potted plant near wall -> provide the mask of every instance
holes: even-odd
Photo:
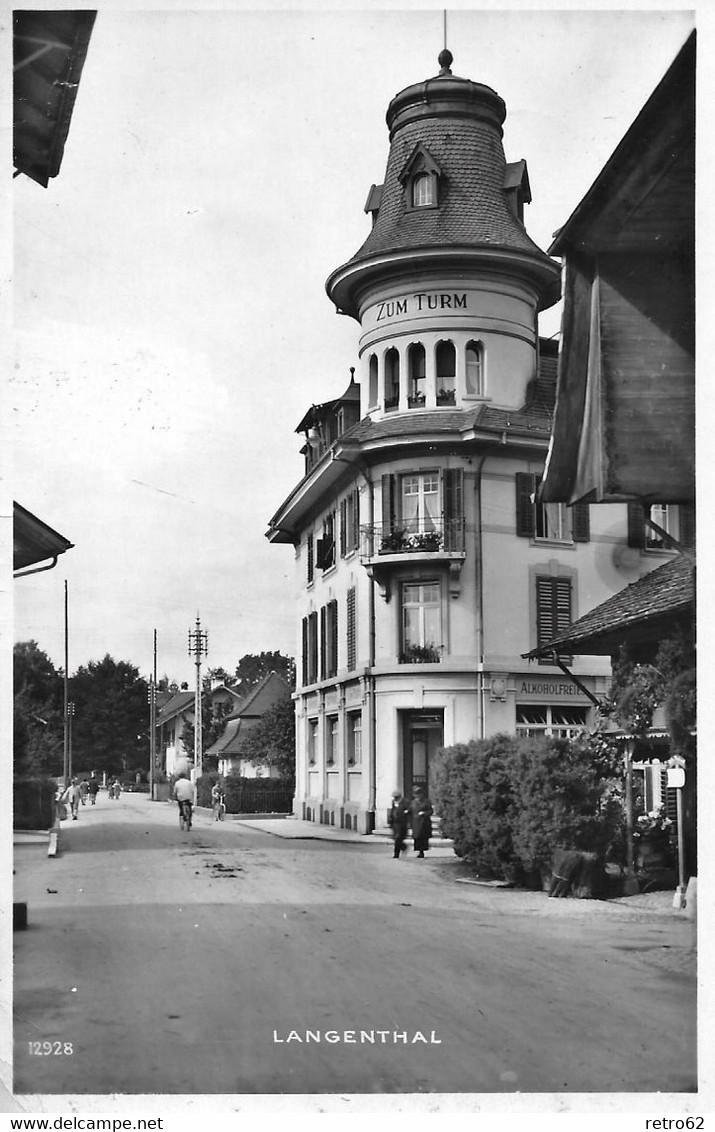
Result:
[[[432,643],[428,643],[424,645],[414,644],[406,644],[400,657],[400,663],[436,663],[440,661],[440,648]]]

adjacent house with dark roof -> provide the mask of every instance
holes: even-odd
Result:
[[[559,265],[533,243],[524,226],[524,210],[532,194],[525,160],[507,162],[503,147],[504,102],[492,88],[452,74],[450,52],[440,54],[440,73],[397,94],[387,112],[390,142],[385,179],[367,193],[373,228],[357,252],[327,278],[327,293],[337,309],[358,322],[358,367],[343,398],[311,407],[296,429],[304,436],[305,472],[269,522],[268,540],[294,546],[297,580],[296,812],[307,819],[367,833],[384,824],[392,790],[431,784],[437,749],[502,731],[570,735],[591,724],[593,698],[608,689],[609,663],[604,658],[572,657],[582,687],[572,684],[549,655],[536,672],[522,657],[525,642],[534,648],[663,559],[661,549],[629,549],[625,503],[616,514],[582,504],[542,503],[535,499],[553,426],[558,346],[539,335],[538,316],[560,297]],[[337,426],[335,405],[348,409]]]
[[[220,775],[238,774],[244,777],[279,777],[278,769],[270,766],[256,765],[242,754],[245,738],[263,718],[267,711],[290,697],[291,691],[287,682],[277,672],[271,672],[263,678],[255,688],[241,700],[237,705],[224,719],[224,732],[204,753],[205,757],[215,756],[218,760],[218,771]]]

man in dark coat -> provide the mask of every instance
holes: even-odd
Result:
[[[429,849],[429,839],[432,834],[431,816],[434,810],[423,787],[415,786],[412,792],[413,796],[410,805],[411,824],[414,842],[414,848],[418,857],[423,858],[425,850]]]
[[[390,810],[388,814],[388,823],[391,827],[394,840],[394,858],[399,858],[401,853],[406,847],[405,843],[408,831],[410,816],[410,804],[397,789],[392,793],[392,801]]]

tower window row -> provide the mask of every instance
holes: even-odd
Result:
[[[474,397],[484,396],[486,391],[485,355],[484,344],[477,340],[469,340],[461,352],[452,340],[441,340],[429,351],[422,342],[411,342],[403,353],[392,345],[381,355],[371,354],[368,361],[369,399],[370,408],[382,404],[385,412],[425,407],[433,397],[435,406],[456,405],[458,385],[463,384],[463,395]]]

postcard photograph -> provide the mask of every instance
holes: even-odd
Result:
[[[143,9],[76,6],[13,13],[12,345],[4,394],[12,437],[12,736],[12,852],[12,1003],[6,1084],[8,1111],[92,1113],[145,1104],[147,1112],[222,1111],[272,1098],[419,1105],[501,1112],[531,1096],[536,1107],[615,1112],[667,1097],[668,1113],[696,1112],[703,1066],[698,1057],[695,573],[695,135],[697,19],[691,10],[414,9]]]

